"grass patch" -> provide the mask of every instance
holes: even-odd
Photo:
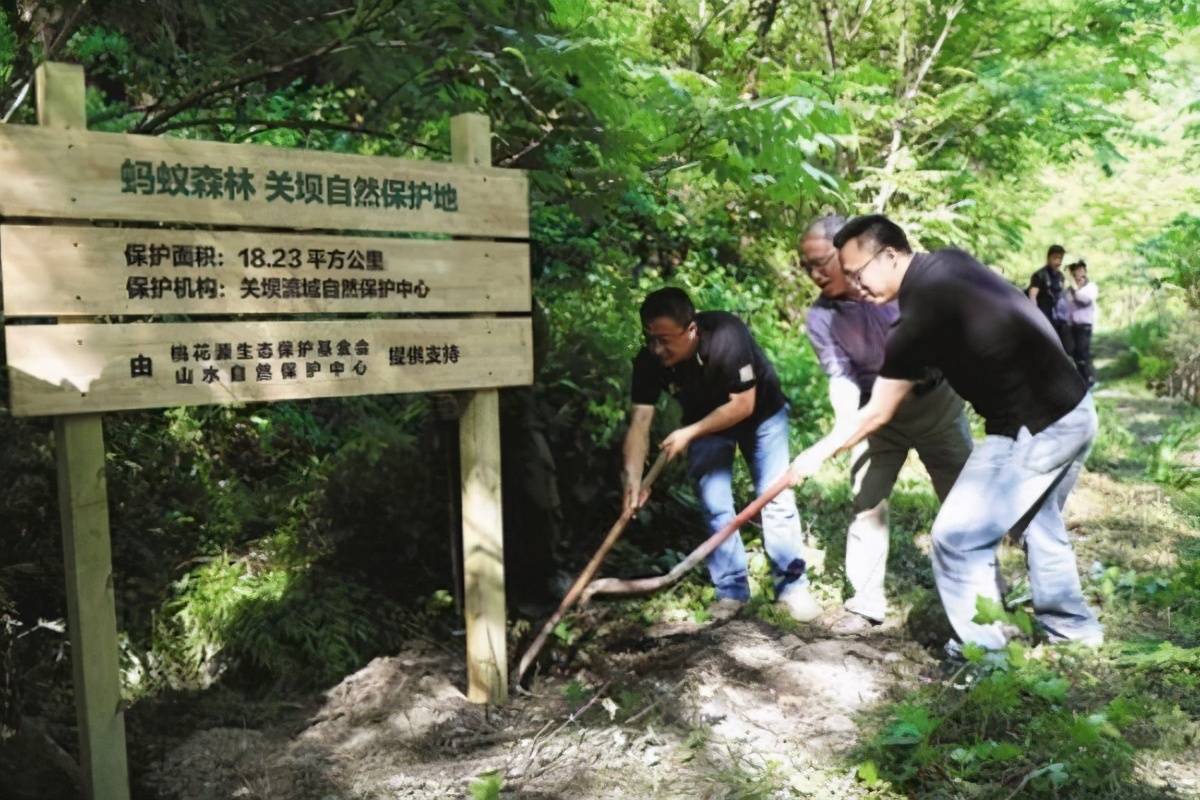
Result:
[[[1195,452],[1196,412],[1167,416],[1165,403],[1138,396],[1102,399],[1099,434],[1087,466],[1094,474],[1075,507],[1081,565],[1096,561],[1084,588],[1102,610],[1109,643],[1099,651],[1014,643],[998,654],[967,647],[967,663],[950,678],[932,681],[875,713],[869,738],[856,754],[858,782],[873,791],[892,791],[915,797],[1062,797],[1111,798],[1166,797],[1156,763],[1195,763],[1200,735],[1200,534],[1196,527],[1200,490],[1186,460]],[[1028,629],[1027,594],[1016,584],[1008,596],[1015,609],[981,609]],[[910,565],[902,563],[905,583],[918,584]],[[920,524],[924,513],[918,504],[913,522]],[[1005,562],[1020,560],[1014,551],[1004,556]]]

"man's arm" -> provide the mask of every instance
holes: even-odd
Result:
[[[1041,274],[1040,270],[1031,276],[1030,284],[1026,291],[1027,296],[1036,303],[1039,292],[1040,274]]]
[[[793,483],[815,474],[825,460],[852,448],[872,433],[886,425],[894,416],[901,403],[915,385],[914,381],[891,379],[879,377],[874,382],[870,401],[853,416],[837,423],[829,433],[798,456],[793,462],[791,467]]]
[[[676,430],[664,439],[661,446],[667,453],[669,459],[673,459],[685,451],[690,443],[697,438],[729,428],[750,417],[755,409],[756,388],[752,387],[744,391],[730,394],[727,402],[716,408],[703,418],[692,424]]]
[[[861,391],[856,383],[847,377],[838,376],[829,378],[828,392],[830,403],[834,413],[835,427],[851,424],[858,412],[861,402]]]
[[[828,379],[828,391],[830,403],[834,413],[835,425],[847,424],[856,416],[862,400],[862,393],[854,379],[855,369],[853,361],[834,337],[832,330],[833,315],[825,309],[811,308],[806,320],[806,332],[820,364]]]
[[[623,444],[624,465],[623,474],[624,496],[624,505],[626,509],[636,509],[642,507],[650,492],[641,492],[640,487],[646,458],[649,448],[649,433],[655,410],[653,405],[633,404],[630,416],[630,423]]]

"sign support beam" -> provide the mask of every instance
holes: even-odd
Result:
[[[499,393],[496,388],[472,392],[460,422],[460,454],[462,488],[463,562],[468,684],[468,700],[478,703],[502,704],[507,700],[506,607],[501,498]],[[452,160],[473,167],[491,167],[490,123],[486,115],[462,114],[451,118]]]
[[[129,800],[124,718],[122,707],[108,509],[102,417],[99,413],[55,417],[55,437],[61,524],[64,548],[69,630],[84,796],[90,800]],[[82,130],[86,128],[84,73],[79,65],[47,63],[38,66],[35,77],[38,121],[43,126]],[[60,322],[83,322],[84,318],[60,318]]]

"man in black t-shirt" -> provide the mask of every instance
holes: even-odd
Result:
[[[1066,249],[1056,243],[1048,249],[1045,265],[1032,274],[1026,293],[1029,298],[1035,302],[1038,308],[1051,324],[1062,343],[1067,347],[1067,321],[1064,278],[1061,268]]]
[[[792,462],[794,479],[813,474],[825,459],[852,446],[888,422],[926,368],[939,368],[948,382],[985,420],[986,438],[976,446],[937,515],[932,531],[934,574],[946,613],[960,639],[992,649],[1003,647],[1007,636],[1000,623],[974,623],[978,596],[1000,602],[995,569],[996,547],[1008,531],[1023,532],[1035,612],[1049,639],[1100,643],[1103,630],[1083,598],[1075,558],[1060,512],[1095,436],[1097,419],[1091,397],[1047,319],[1012,286],[963,251],[951,249],[914,255],[902,230],[881,214],[854,219],[835,236],[844,272],[873,303],[898,299],[901,314],[887,339],[884,362],[868,402],[852,422],[838,427]]]
[[[687,453],[689,477],[694,481],[712,533],[722,529],[735,515],[732,487],[734,450],[741,449],[759,493],[788,471],[788,410],[777,375],[744,323],[734,314],[716,311],[697,313],[684,290],[670,286],[647,295],[640,312],[646,344],[633,360],[631,423],[624,442],[624,501],[627,508],[639,508],[647,498],[640,488],[655,405],[664,390],[681,403],[684,425],[667,436],[660,446],[672,458]],[[773,568],[778,602],[796,619],[807,621],[818,617],[822,610],[808,592],[801,531],[793,491],[785,490],[762,510],[763,544]],[[713,616],[730,617],[750,596],[746,557],[740,536],[731,536],[706,562],[718,597]]]

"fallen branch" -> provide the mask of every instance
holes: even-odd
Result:
[[[570,724],[578,719],[588,710],[603,696],[611,684],[611,681],[606,681],[583,706],[570,714],[567,719],[558,726],[543,740],[542,736],[554,721],[548,721],[536,735],[530,745],[529,754],[521,771],[522,778],[528,778],[528,772],[531,767],[543,744],[554,737]]]
[[[625,720],[623,724],[627,726],[631,725],[644,717],[650,712],[660,705],[663,700],[668,699],[678,699],[678,691],[689,678],[685,676],[666,692],[662,693],[653,701],[636,713]]]

